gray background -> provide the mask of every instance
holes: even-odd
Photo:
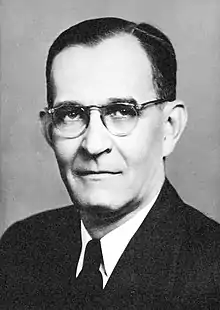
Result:
[[[215,219],[220,221],[220,120],[220,89],[219,85],[220,77],[220,0],[133,0],[77,0],[3,0],[1,6],[2,21],[1,34],[1,89],[1,184],[0,233],[13,222],[17,220],[46,209],[62,206],[70,202],[59,175],[57,166],[53,154],[42,137],[37,113],[46,105],[44,69],[46,56],[48,48],[57,34],[69,26],[86,18],[105,16],[116,16],[137,21],[146,21],[160,27],[171,39],[176,49],[179,67],[178,74],[178,97],[184,100],[188,107],[189,115],[189,122],[186,130],[174,153],[169,159],[167,165],[167,174],[185,200]]]

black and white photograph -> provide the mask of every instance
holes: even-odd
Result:
[[[138,0],[134,1],[118,0],[62,0],[1,0],[0,76],[1,80],[0,135],[0,309],[5,310],[64,310],[77,309],[117,310],[124,309],[181,310],[220,309],[220,79],[220,2],[216,0],[167,0]]]

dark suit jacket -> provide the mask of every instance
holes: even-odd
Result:
[[[139,229],[131,240],[113,272],[103,292],[99,307],[101,309],[220,309],[220,225],[205,216],[195,209],[183,203],[170,183],[166,180],[159,197]],[[79,217],[74,206],[63,208],[45,212],[16,223],[10,227],[2,237],[0,248],[1,262],[1,309],[76,309],[75,282],[75,274],[81,247]]]

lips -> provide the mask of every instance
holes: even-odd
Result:
[[[77,170],[75,173],[79,176],[84,176],[95,175],[99,176],[100,174],[100,176],[105,175],[116,175],[121,173],[119,171],[115,171],[101,170],[97,171],[89,170]]]

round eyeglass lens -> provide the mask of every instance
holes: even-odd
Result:
[[[137,113],[134,107],[128,104],[113,104],[115,105],[106,106],[104,113],[104,122],[106,126],[108,129],[112,134],[121,136],[129,134],[134,128],[136,126],[137,120]]]
[[[64,105],[55,110],[53,115],[53,119],[55,126],[60,132],[64,137],[69,137],[71,138],[79,136],[85,129],[87,125],[88,121],[88,117],[85,112],[83,108],[69,105]]]

